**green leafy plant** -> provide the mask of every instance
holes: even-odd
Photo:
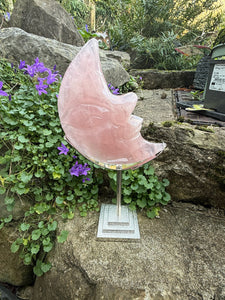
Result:
[[[30,66],[21,61],[19,69],[4,60],[0,60],[0,69],[2,88],[0,95],[0,137],[1,141],[0,172],[0,192],[5,198],[5,204],[9,213],[8,217],[0,219],[0,228],[12,221],[14,204],[22,199],[29,202],[30,208],[24,213],[24,217],[17,230],[18,237],[10,249],[14,252],[19,251],[24,263],[33,265],[33,271],[38,276],[49,270],[50,264],[45,261],[46,254],[52,249],[55,239],[62,243],[66,238],[67,233],[63,232],[56,238],[56,232],[58,225],[58,218],[73,219],[75,207],[80,211],[81,216],[85,216],[88,210],[99,210],[98,199],[98,186],[102,181],[101,176],[95,176],[95,170],[90,162],[88,170],[87,161],[73,149],[69,147],[63,139],[63,134],[57,112],[57,95],[60,84],[60,75],[46,68],[37,58],[34,65]],[[71,155],[59,155],[59,148],[63,141]],[[82,166],[83,173],[76,173],[76,166]],[[33,73],[35,65],[38,69],[38,73]],[[86,167],[87,172],[83,171]]]
[[[62,243],[67,239],[68,231],[62,230],[57,236],[59,219],[68,220],[73,219],[76,208],[82,216],[86,216],[89,210],[99,211],[99,205],[98,200],[99,188],[103,183],[103,172],[99,172],[99,167],[88,161],[71,147],[64,140],[57,109],[57,97],[62,77],[54,70],[47,69],[36,57],[34,65],[26,65],[25,61],[20,61],[19,67],[15,66],[4,60],[0,59],[0,110],[0,193],[3,197],[8,212],[8,216],[0,218],[0,229],[14,221],[14,206],[22,200],[28,204],[28,208],[21,217],[16,232],[17,237],[10,247],[13,253],[18,252],[26,265],[32,265],[34,274],[39,277],[50,269],[51,265],[46,259],[47,254],[51,251],[55,242]],[[130,205],[132,209],[138,208],[145,209],[148,217],[152,218],[158,215],[160,206],[166,204],[171,199],[165,188],[170,183],[166,180],[159,181],[152,166],[147,165],[137,170],[123,172],[123,188],[124,202]],[[115,172],[108,171],[112,188],[115,190]]]
[[[163,205],[167,205],[171,199],[170,195],[166,192],[166,188],[169,184],[168,180],[164,178],[161,182],[155,174],[154,169],[151,164],[148,163],[138,169],[134,170],[128,170],[122,172],[122,199],[123,203],[128,204],[130,208],[134,210],[139,209],[145,210],[146,214],[149,218],[153,218],[159,216],[160,207]],[[110,183],[112,188],[116,193],[116,172],[111,170],[108,174],[111,179]],[[116,198],[112,201],[116,202]]]

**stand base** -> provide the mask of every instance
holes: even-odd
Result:
[[[137,215],[135,211],[131,211],[127,206],[121,206],[121,214],[120,218],[117,214],[117,206],[109,204],[102,204],[100,214],[98,228],[97,238],[116,239],[130,239],[139,240],[140,236],[138,222]]]

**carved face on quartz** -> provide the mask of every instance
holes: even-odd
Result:
[[[80,51],[69,66],[63,78],[59,94],[58,103],[58,108],[61,124],[69,143],[88,159],[105,167],[122,169],[135,168],[155,158],[165,147],[165,143],[151,143],[143,139],[140,133],[142,123],[142,119],[132,114],[137,101],[137,96],[133,93],[128,93],[124,95],[113,95],[109,90],[102,71],[99,56],[98,41],[92,38]]]

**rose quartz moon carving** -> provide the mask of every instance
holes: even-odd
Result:
[[[135,93],[128,93],[124,95],[114,95],[110,92],[103,74],[99,57],[98,41],[94,39],[92,39],[85,44],[69,66],[62,81],[58,99],[58,108],[61,124],[68,142],[84,156],[90,160],[104,167],[120,169],[136,168],[145,163],[155,158],[165,147],[165,143],[151,143],[147,141],[141,136],[140,132],[142,124],[142,118],[132,115],[134,109],[137,101],[137,97]]]

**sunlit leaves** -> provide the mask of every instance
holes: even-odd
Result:
[[[68,234],[69,232],[65,230],[62,230],[59,236],[57,236],[57,239],[59,243],[63,243],[64,242],[67,240]]]
[[[146,164],[139,169],[133,170],[127,170],[122,172],[122,200],[125,204],[129,204],[130,209],[134,210],[138,208],[146,211],[146,215],[150,218],[153,218],[157,216],[162,205],[166,205],[171,199],[170,195],[166,192],[166,188],[169,184],[169,181],[167,179],[159,180],[155,173],[153,166],[150,164]],[[111,188],[116,192],[117,188],[116,181],[116,171],[110,171],[109,174]]]

